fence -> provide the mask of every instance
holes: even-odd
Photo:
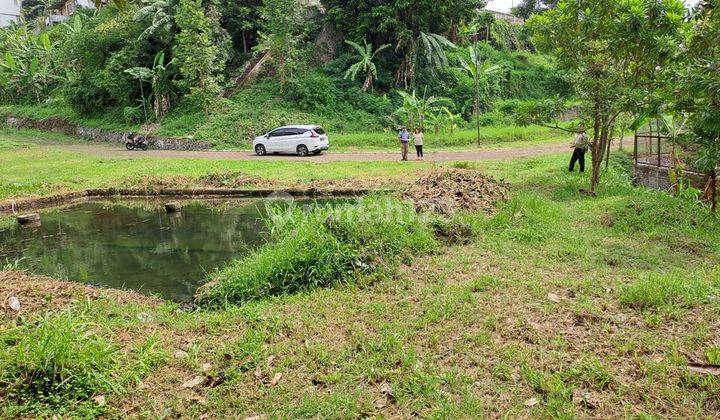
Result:
[[[634,141],[634,175],[636,183],[652,188],[667,190],[673,187],[675,181],[671,181],[671,167],[682,167],[682,177],[693,186],[700,189],[704,188],[707,182],[707,174],[696,171],[693,167],[692,159],[687,157],[692,155],[673,142],[670,137],[661,134],[647,133],[636,133]]]
[[[641,164],[664,168],[674,167],[676,163],[681,165],[687,170],[693,170],[692,160],[685,159],[688,151],[671,141],[671,137],[662,134],[648,133],[636,133],[634,143],[634,160],[635,164]]]

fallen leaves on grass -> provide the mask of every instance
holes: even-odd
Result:
[[[436,212],[441,214],[450,215],[462,210],[469,211],[480,211],[490,214],[494,212],[496,202],[509,199],[509,191],[507,186],[497,182],[479,171],[470,169],[445,169],[433,172],[420,178],[402,193],[402,198],[413,202],[418,211]]]

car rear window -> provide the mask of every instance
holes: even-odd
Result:
[[[315,127],[314,129],[315,133],[319,135],[323,135],[326,134],[323,128],[321,127]]]

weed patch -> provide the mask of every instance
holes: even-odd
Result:
[[[655,309],[667,307],[691,308],[707,302],[713,294],[717,292],[716,288],[705,280],[687,278],[677,274],[651,274],[644,279],[637,281],[623,289],[620,296],[621,303],[634,308],[643,309]]]
[[[1,332],[0,340],[4,348],[0,353],[0,396],[10,403],[5,407],[6,414],[70,409],[74,406],[95,405],[91,398],[95,396],[122,393],[130,382],[139,380],[164,359],[164,354],[158,347],[156,340],[150,339],[130,354],[125,353],[112,341],[99,331],[99,326],[92,323],[86,313],[72,308],[59,313],[48,313],[31,323],[20,325]]]
[[[347,204],[336,207],[328,206],[315,207],[307,213],[301,209],[284,210],[271,207],[268,227],[271,233],[269,243],[246,258],[237,261],[215,275],[216,285],[202,289],[197,299],[206,304],[219,305],[230,303],[241,304],[266,297],[292,294],[305,290],[350,282],[362,276],[366,282],[393,274],[398,264],[410,260],[414,254],[431,252],[437,245],[434,232],[426,221],[408,205],[392,199],[366,198],[355,204]]]

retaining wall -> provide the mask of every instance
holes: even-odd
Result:
[[[71,136],[90,141],[120,144],[124,143],[124,133],[108,131],[103,129],[84,126],[59,118],[37,119],[11,116],[7,116],[6,121],[6,126],[10,128],[21,129],[35,129],[45,131],[59,132]],[[150,148],[162,150],[209,150],[212,146],[207,142],[194,140],[187,138],[179,138],[163,137],[148,135],[146,137]]]
[[[634,164],[634,179],[636,184],[645,186],[650,188],[667,191],[672,187],[669,175],[669,168],[639,163]],[[690,184],[694,187],[702,190],[706,186],[708,179],[707,175],[695,172],[685,171],[685,179],[690,181]]]

